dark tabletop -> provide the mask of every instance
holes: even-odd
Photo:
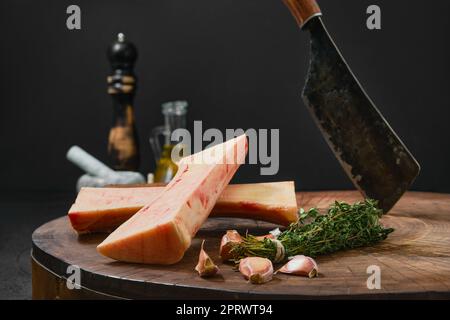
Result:
[[[60,216],[67,211],[70,205],[75,198],[75,193],[35,192],[3,192],[0,196],[0,215],[2,220],[0,224],[0,299],[31,299],[31,268],[30,261],[31,239],[31,234],[37,227],[50,220]]]

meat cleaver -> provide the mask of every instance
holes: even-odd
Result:
[[[414,181],[420,170],[420,166],[368,96],[344,59],[328,32],[321,18],[322,14],[318,5],[315,0],[283,0],[303,30],[309,30],[311,37],[310,65],[305,85],[302,94],[302,98],[331,149],[354,184],[364,196],[378,200],[381,208],[385,214],[390,210]]]

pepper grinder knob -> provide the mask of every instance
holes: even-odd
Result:
[[[108,77],[108,93],[112,94],[123,93],[133,93],[135,89],[135,83],[136,81],[133,68],[138,56],[137,50],[135,46],[132,42],[128,41],[123,33],[119,33],[116,40],[108,47],[107,54],[112,70],[112,75]]]
[[[137,50],[135,46],[132,42],[127,41],[125,36],[122,32],[117,35],[117,40],[115,41],[109,46],[107,54],[114,73],[117,70],[123,70],[124,74],[132,74],[134,65],[137,58]]]

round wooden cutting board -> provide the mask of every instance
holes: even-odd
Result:
[[[246,282],[239,272],[234,271],[232,266],[220,262],[218,251],[220,239],[227,229],[236,229],[243,234],[248,230],[253,234],[262,235],[277,226],[250,220],[217,218],[210,218],[198,233],[182,261],[172,266],[141,265],[117,262],[97,254],[96,245],[105,238],[106,234],[95,234],[79,236],[72,229],[66,216],[49,222],[38,228],[32,236],[33,299],[113,298],[164,299],[216,299],[220,298],[235,299],[255,299],[366,298],[450,298],[450,195],[443,194],[408,192],[389,214],[383,217],[382,223],[395,229],[388,239],[372,247],[350,250],[316,258],[320,271],[320,277],[311,279],[280,274],[276,274],[271,282],[261,285],[253,285]],[[299,206],[306,208],[312,207],[325,208],[336,199],[351,202],[362,199],[358,192],[310,192],[297,194]],[[220,267],[220,275],[210,279],[200,278],[194,270],[202,238],[206,240],[205,249]],[[381,289],[368,289],[369,266],[379,266],[381,273]],[[76,265],[80,271],[80,289],[68,289],[67,280],[74,272],[70,267]]]

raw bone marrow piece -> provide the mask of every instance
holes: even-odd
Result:
[[[295,185],[293,181],[286,181],[284,182],[233,185],[229,185],[222,194],[215,206],[211,215],[215,217],[225,217],[244,218],[265,221],[286,226],[298,220],[298,210],[295,191]]]
[[[163,192],[164,187],[141,187],[125,188],[81,188],[75,202],[71,207],[68,214],[72,226],[78,233],[101,232],[111,232]],[[266,221],[286,226],[296,221],[298,217],[294,181],[289,181],[279,182],[247,184],[228,185],[220,196],[209,216],[216,217],[225,217],[242,218]]]
[[[160,194],[107,237],[97,248],[100,253],[115,260],[138,263],[159,264],[173,264],[181,260],[191,243],[192,238],[196,233],[208,216],[220,195],[228,184],[240,165],[244,163],[248,147],[246,135],[242,135],[223,143],[182,159],[176,175]],[[209,159],[205,164],[202,159]]]

